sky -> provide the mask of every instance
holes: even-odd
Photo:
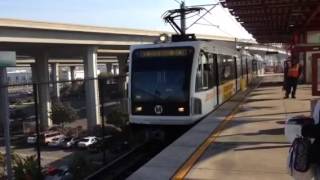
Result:
[[[93,0],[0,0],[0,18],[6,18],[32,20],[51,22],[69,23],[76,24],[100,26],[154,30],[173,31],[170,25],[165,23],[161,16],[168,10],[179,8],[178,0]],[[225,9],[218,5],[205,16],[199,22],[188,29],[187,33],[193,33],[215,35],[234,37],[246,39],[253,38],[245,30],[230,14],[227,9]],[[186,0],[185,2],[187,6],[217,3],[218,0]],[[187,27],[205,12],[204,10],[201,14],[187,20]],[[213,6],[208,6],[205,8],[209,9]]]

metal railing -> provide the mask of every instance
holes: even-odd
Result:
[[[112,158],[116,153],[108,152],[113,149],[117,149],[116,143],[117,139],[126,139],[125,135],[125,129],[128,118],[125,108],[121,108],[127,97],[126,88],[126,76],[115,76],[111,77],[89,78],[84,79],[27,83],[2,85],[0,88],[7,88],[8,92],[11,136],[12,147],[17,155],[25,158],[31,156],[35,156],[37,166],[39,175],[43,175],[43,167],[54,166],[58,167],[63,165],[62,160],[69,166],[75,161],[73,157],[78,156],[75,154],[81,154],[85,157],[87,162],[96,162],[98,168]],[[93,146],[85,150],[76,148],[67,150],[60,147],[51,148],[43,141],[44,133],[50,130],[58,131],[66,136],[77,138],[81,138],[87,136],[96,136],[99,142]],[[99,90],[101,125],[97,126],[94,131],[88,131],[87,126],[85,96],[86,96],[85,85],[89,81],[98,81]],[[42,85],[48,85],[49,93],[49,100],[51,107],[48,116],[53,122],[54,126],[48,129],[44,128],[39,116],[41,108],[39,100],[39,92]],[[59,92],[61,96],[57,97],[53,88],[56,83],[60,87]],[[36,142],[32,144],[28,144],[28,137],[35,136]],[[94,154],[89,153],[94,150]],[[3,127],[1,133],[2,138]]]

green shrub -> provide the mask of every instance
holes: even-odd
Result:
[[[29,156],[24,158],[17,155],[14,155],[13,158],[13,168],[15,180],[38,180],[43,179],[43,175],[39,169],[36,157],[34,156]]]
[[[58,101],[53,101],[52,103],[52,107],[51,118],[53,123],[56,124],[60,124],[64,125],[65,123],[72,122],[77,119],[78,119],[78,116],[76,112],[71,106],[71,105],[67,103],[68,104],[63,104],[62,102]]]

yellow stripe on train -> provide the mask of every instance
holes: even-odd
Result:
[[[227,99],[231,98],[234,92],[234,82],[232,81],[229,82],[223,85],[223,101],[227,100]]]

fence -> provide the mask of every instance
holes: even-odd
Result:
[[[14,161],[19,160],[27,165],[27,161],[34,161],[35,170],[39,166],[47,170],[37,171],[37,174],[24,174],[27,176],[31,176],[37,179],[39,174],[50,173],[50,167],[56,168],[67,165],[71,171],[77,171],[77,173],[70,173],[77,178],[82,178],[102,165],[109,160],[116,157],[130,141],[128,133],[128,126],[126,80],[128,78],[124,76],[110,76],[93,79],[76,80],[70,81],[44,82],[40,82],[7,85],[9,99],[10,123],[12,151],[15,155]],[[94,81],[98,83],[99,87],[100,110],[101,124],[96,126],[93,131],[88,131],[86,111],[86,92],[85,84]],[[41,86],[47,86],[49,90],[49,106],[48,116],[54,125],[47,129],[43,127],[43,122],[40,122],[40,114],[43,109],[39,103],[39,90]],[[1,126],[1,152],[3,158],[4,150],[3,126]],[[0,177],[4,178],[4,168],[1,168]],[[5,166],[5,162],[0,158],[1,167]],[[84,167],[84,169],[73,169],[76,167]],[[15,175],[17,175],[17,167],[15,167]],[[82,138],[87,137],[88,141]],[[93,137],[94,142],[90,142]],[[79,148],[81,143],[83,148]]]

